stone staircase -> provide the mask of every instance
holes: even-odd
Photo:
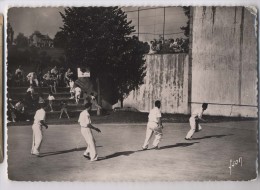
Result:
[[[79,104],[76,104],[75,99],[70,99],[70,95],[69,91],[70,91],[69,87],[58,87],[57,89],[57,93],[52,95],[56,98],[53,101],[53,112],[50,112],[50,107],[48,106],[48,100],[47,100],[49,93],[50,88],[49,87],[45,87],[39,88],[40,87],[35,87],[35,94],[34,99],[36,99],[35,102],[37,102],[39,93],[41,93],[42,94],[45,101],[47,108],[46,110],[48,119],[58,119],[60,114],[61,107],[60,106],[61,101],[63,101],[67,102],[68,107],[67,105],[68,112],[70,117],[78,117],[80,112],[84,109],[84,99],[82,94],[81,97],[79,101]],[[18,99],[24,99],[26,96],[26,92],[28,88],[29,87],[11,87],[7,89],[9,98],[11,98],[14,105],[20,100]],[[34,110],[28,110],[27,114],[28,113],[30,117],[34,117],[36,107]],[[93,105],[92,110],[92,112],[96,112],[97,107],[96,109]],[[63,113],[63,118],[66,117],[65,113],[64,115]]]

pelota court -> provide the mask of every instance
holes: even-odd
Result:
[[[189,123],[165,123],[163,132],[164,134],[163,139],[160,145],[160,150],[154,150],[140,151],[145,135],[146,123],[134,124],[93,124],[103,131],[99,134],[93,131],[97,144],[97,149],[100,159],[98,162],[91,162],[83,157],[83,153],[86,147],[85,142],[81,134],[79,125],[75,124],[49,125],[49,129],[44,130],[44,139],[41,151],[43,157],[35,157],[30,154],[32,139],[32,131],[31,126],[8,126],[8,173],[9,179],[19,181],[152,181],[177,181],[191,180],[195,181],[222,180],[251,180],[256,178],[257,139],[257,120],[245,121],[209,123],[202,124],[203,130],[195,134],[192,141],[183,140],[189,129]],[[234,165],[230,173],[230,160],[234,161],[242,158],[242,164]]]

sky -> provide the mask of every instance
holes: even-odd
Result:
[[[167,8],[159,7],[139,7],[139,33],[140,40],[145,41],[149,41],[154,39],[158,39],[160,34],[163,35],[164,13],[165,9],[165,25],[164,34],[165,32],[165,38],[171,38],[184,37],[183,33],[180,29],[181,26],[185,26],[187,21],[187,17],[185,16],[181,7],[165,7]],[[37,30],[46,35],[47,34],[53,39],[56,33],[63,24],[61,17],[59,12],[64,12],[64,7],[52,7],[30,8],[24,8],[10,8],[8,11],[8,20],[13,28],[15,38],[19,33],[23,33],[26,37],[30,36],[33,32]],[[138,30],[138,7],[121,7],[127,14],[128,20],[132,20],[132,25],[135,26],[136,34]]]

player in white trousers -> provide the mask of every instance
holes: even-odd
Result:
[[[203,112],[207,109],[208,105],[207,103],[203,103],[201,108],[195,110],[192,114],[189,120],[191,129],[190,129],[185,138],[185,140],[191,140],[193,135],[194,135],[194,133],[199,131],[203,129],[202,128],[200,124],[198,123],[201,121],[207,121],[202,118]]]
[[[144,144],[142,147],[143,150],[147,150],[148,148],[149,142],[153,134],[155,134],[155,140],[154,138],[152,149],[159,149],[159,147],[158,146],[162,138],[162,131],[163,127],[161,117],[161,110],[160,112],[161,103],[158,99],[156,102],[155,100],[155,106],[150,112],[148,118],[148,120],[146,132],[146,136]]]
[[[35,115],[34,118],[34,122],[32,126],[33,134],[31,154],[34,155],[39,156],[40,154],[40,149],[42,142],[43,136],[42,132],[42,128],[43,126],[47,129],[48,127],[46,123],[45,122],[46,113],[44,109],[44,104],[43,102],[39,102],[40,109],[37,110]]]
[[[86,103],[85,106],[85,110],[83,110],[80,114],[78,121],[81,127],[81,132],[86,142],[87,146],[87,148],[83,155],[85,157],[90,159],[90,161],[94,161],[98,160],[98,155],[96,151],[96,147],[95,140],[92,133],[92,129],[96,130],[97,132],[101,132],[101,130],[91,125],[91,121],[89,111],[91,108],[92,103]]]

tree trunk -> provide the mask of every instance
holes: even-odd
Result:
[[[123,107],[123,100],[125,99],[121,98],[120,99],[120,105],[122,109]]]
[[[96,80],[97,86],[97,93],[98,99],[97,97],[98,105],[102,106],[101,98],[100,91],[100,82],[98,76]]]

